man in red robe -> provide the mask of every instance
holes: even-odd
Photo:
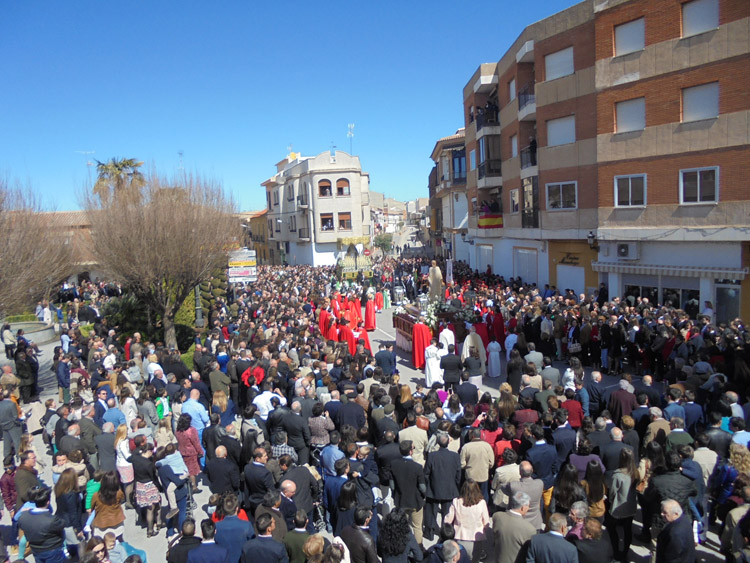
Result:
[[[483,321],[474,324],[476,332],[480,337],[484,345],[486,350],[489,344],[489,340],[488,325]]]
[[[376,311],[379,312],[383,310],[384,306],[384,301],[382,292],[378,291],[375,294],[375,301]]]
[[[330,318],[330,314],[327,309],[321,307],[318,324],[321,333],[325,334],[328,324],[328,319]]]
[[[339,342],[347,342],[348,344],[349,351],[352,356],[356,353],[356,340],[347,320],[342,320],[341,325],[339,331]]]
[[[326,340],[329,341],[338,342],[339,330],[337,325],[336,320],[333,316],[329,316],[328,325],[325,332],[323,333]]]
[[[363,327],[361,322],[358,331],[354,335],[357,341],[362,340],[364,343],[365,350],[366,349],[372,353],[372,349],[367,331]]]
[[[425,350],[431,343],[432,333],[430,329],[425,323],[425,317],[420,317],[418,322],[414,324],[412,332],[412,361],[416,369],[420,369],[424,367],[425,363]]]
[[[366,303],[365,310],[364,327],[366,331],[371,331],[375,330],[376,326],[376,313],[374,300],[368,295]]]

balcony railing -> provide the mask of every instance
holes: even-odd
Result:
[[[522,212],[522,228],[539,228],[539,214],[537,208],[532,208],[530,209],[524,209]]]
[[[534,148],[527,146],[520,151],[521,165],[522,169],[535,166],[537,165],[537,152],[535,146]]]
[[[299,228],[298,231],[298,235],[299,239],[310,239],[310,235],[309,228],[305,227],[303,228]]]
[[[535,103],[535,95],[533,91],[531,85],[527,85],[519,91],[518,96],[519,110],[532,103]]]
[[[483,179],[484,177],[488,177],[497,176],[501,175],[501,159],[489,159],[479,165],[478,170],[478,179]]]
[[[498,110],[493,108],[491,109],[487,108],[477,114],[476,119],[476,128],[479,132],[483,127],[488,126],[500,126],[499,118],[499,114]]]
[[[455,184],[465,184],[466,182],[466,176],[465,174],[463,175],[457,175],[459,176],[454,175],[452,179],[452,183]]]

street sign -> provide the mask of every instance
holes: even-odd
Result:
[[[241,250],[239,251],[234,251],[229,253],[229,262],[228,264],[230,268],[235,267],[254,267],[257,265],[256,256],[256,250]]]
[[[364,251],[364,255],[366,256],[370,256],[371,252],[370,249],[365,249]]]
[[[231,278],[241,277],[256,276],[257,274],[257,269],[254,265],[253,267],[230,267],[228,270],[228,277]]]

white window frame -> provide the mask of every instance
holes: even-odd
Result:
[[[615,102],[616,133],[624,133],[643,130],[646,126],[646,116],[645,97],[631,99]],[[635,116],[636,109],[640,114]],[[626,116],[626,113],[631,114]]]
[[[546,124],[547,130],[547,147],[560,146],[568,144],[576,143],[575,126],[575,114],[559,118],[547,120]],[[561,123],[565,120],[572,120],[573,124],[573,139],[565,142],[559,142],[551,143],[550,124]]]
[[[517,157],[519,152],[518,149],[518,135],[512,135],[510,141],[511,139],[511,156],[513,157]]]
[[[567,211],[572,211],[578,209],[577,181],[566,181],[562,182],[545,183],[545,194],[546,202],[545,209],[550,212]],[[560,202],[563,203],[562,192],[562,186],[569,185],[571,184],[574,186],[575,194],[575,205],[572,207],[551,208],[549,204],[550,200],[549,193],[551,187],[557,187],[560,191]]]
[[[470,152],[470,170],[475,170],[477,166],[476,157],[476,149],[472,149]]]
[[[719,105],[720,91],[719,80],[690,87],[683,88],[681,92],[681,121],[684,123],[693,122],[717,118],[719,114]],[[698,97],[707,95],[702,93],[711,91],[712,97],[710,101],[710,106],[703,100],[699,100]],[[687,109],[686,94],[688,94],[688,98],[695,97],[691,105],[695,107]],[[715,89],[715,98],[713,95]]]
[[[516,77],[512,78],[508,84],[509,94],[509,101],[512,102],[515,98],[516,100],[516,82],[515,78]]]
[[[572,75],[575,71],[574,52],[573,46],[571,46],[549,54],[544,57],[545,61],[545,81],[549,81],[566,76]],[[555,67],[556,64],[558,68],[557,72],[551,72]],[[569,61],[567,60],[569,55]]]
[[[614,192],[614,206],[621,208],[642,208],[647,206],[647,174],[638,174],[620,175],[614,176],[613,182]],[[619,205],[618,180],[626,178],[630,180],[630,179],[639,177],[643,178],[643,204],[637,204]],[[629,199],[632,199],[631,182],[629,182]]]
[[[719,0],[691,0],[690,2],[686,2],[681,5],[681,32],[683,38],[689,37],[717,29],[719,25]],[[691,22],[686,22],[686,10],[689,16],[695,20]]]
[[[642,17],[637,19],[614,26],[614,57],[621,56],[641,51],[645,49],[645,18]]]
[[[516,188],[516,189],[509,190],[510,205],[509,206],[511,214],[520,214],[520,189]]]
[[[720,186],[720,166],[709,166],[703,167],[684,169],[679,170],[679,195],[680,205],[714,205],[719,202],[720,194],[719,190]],[[700,201],[700,171],[714,170],[715,174],[715,199],[712,201]],[[688,202],[684,201],[683,182],[683,175],[688,172],[697,172],[698,184],[698,201],[692,202]]]

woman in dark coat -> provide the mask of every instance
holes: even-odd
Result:
[[[380,527],[377,544],[378,554],[382,559],[382,563],[399,563],[418,562],[423,560],[423,553],[410,528],[408,519],[405,512],[397,508],[389,513],[384,519]]]
[[[77,551],[78,542],[83,538],[82,533],[82,519],[83,507],[78,487],[78,475],[74,469],[68,468],[62,472],[58,481],[55,487],[56,505],[57,505],[56,516],[62,519],[65,524],[65,539],[67,548],[74,558]]]

